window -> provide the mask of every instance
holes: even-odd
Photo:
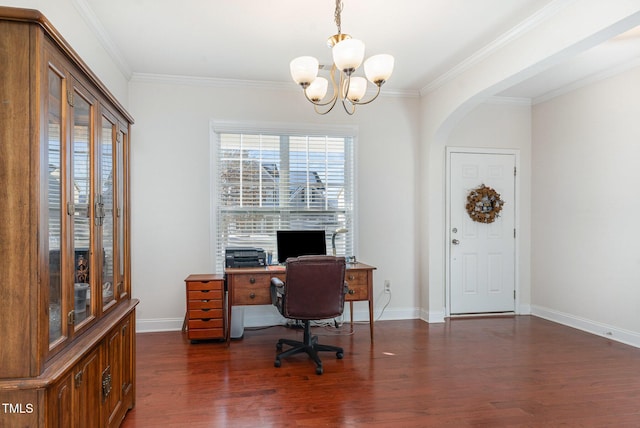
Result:
[[[341,255],[353,255],[354,181],[354,132],[286,132],[270,129],[254,130],[232,125],[222,126],[214,124],[214,202],[215,264],[217,272],[223,269],[225,247],[258,247],[273,253],[273,260],[277,260],[276,230],[324,230],[327,238],[327,250],[331,254],[331,236],[336,229],[346,228],[350,231],[336,238],[336,254]]]

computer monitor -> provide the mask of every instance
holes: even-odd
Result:
[[[287,258],[305,255],[326,255],[326,239],[324,230],[277,230],[277,251],[279,263],[284,263]]]

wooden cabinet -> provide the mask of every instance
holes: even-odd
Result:
[[[38,11],[0,6],[0,90],[3,107],[0,111],[0,213],[0,271],[4,275],[0,285],[0,338],[0,399],[9,405],[0,409],[0,426],[114,426],[119,424],[127,409],[133,407],[135,338],[134,331],[136,299],[131,299],[130,262],[129,178],[129,135],[133,119],[45,18]],[[105,379],[116,385],[114,393],[104,396]]]
[[[225,339],[224,292],[224,277],[220,275],[202,274],[193,274],[185,279],[187,310],[186,320],[188,331],[188,339],[192,341],[208,339]]]

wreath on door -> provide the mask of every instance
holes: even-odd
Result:
[[[500,197],[500,195],[493,188],[482,185],[470,191],[467,197],[466,211],[473,221],[484,223],[493,223],[502,209],[504,202]]]

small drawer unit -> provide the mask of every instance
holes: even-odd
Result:
[[[371,271],[365,270],[357,270],[353,269],[351,270],[347,270],[345,277],[345,282],[346,280],[348,290],[345,299],[348,301],[368,300],[370,298],[369,293],[370,293],[369,286],[371,283],[369,276],[371,275]]]
[[[207,274],[192,274],[185,279],[186,291],[186,301],[187,311],[185,321],[185,325],[188,339],[192,341],[214,339],[224,339],[226,331],[225,310],[225,281],[223,275]]]

